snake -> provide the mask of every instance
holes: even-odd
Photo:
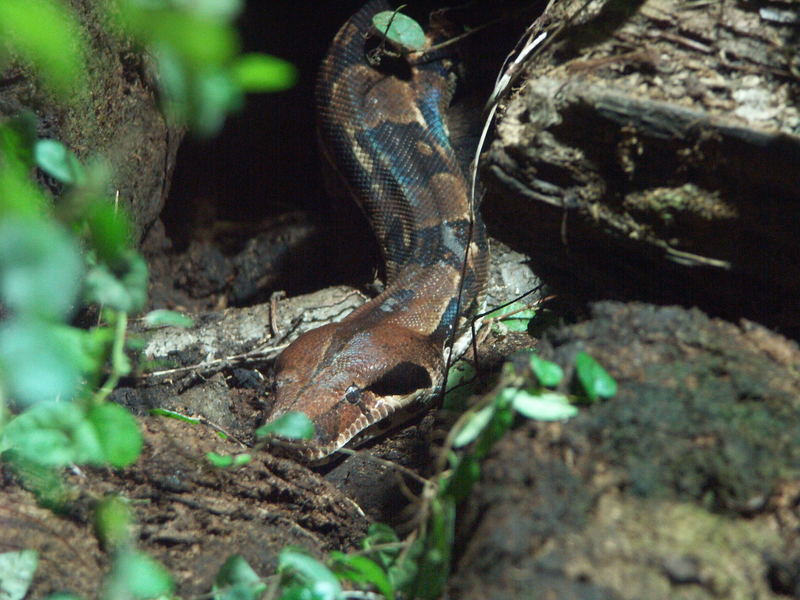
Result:
[[[372,24],[375,13],[392,9],[385,0],[370,0],[339,29],[321,66],[316,85],[317,129],[321,152],[337,182],[362,208],[378,241],[385,269],[384,291],[340,320],[308,331],[285,348],[276,361],[267,424],[292,411],[303,412],[314,424],[313,438],[292,445],[294,455],[310,463],[323,461],[344,446],[362,442],[398,415],[424,410],[439,393],[445,382],[446,365],[469,346],[470,321],[479,310],[488,272],[488,247],[484,224],[470,207],[469,182],[452,146],[444,116],[454,94],[456,59],[434,51],[388,56],[377,65],[374,56],[383,39]],[[426,35],[426,48],[431,48],[443,37],[441,32],[431,27]]]

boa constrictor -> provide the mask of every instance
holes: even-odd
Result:
[[[366,53],[377,42],[371,19],[376,12],[391,9],[384,0],[370,1],[339,30],[321,67],[316,90],[319,135],[323,154],[341,182],[364,210],[379,241],[385,264],[387,284],[384,291],[337,323],[328,324],[301,335],[278,357],[270,422],[292,410],[307,414],[317,428],[314,438],[293,452],[311,463],[323,459],[355,438],[370,436],[367,429],[411,405],[422,405],[442,388],[447,356],[465,350],[470,318],[477,312],[486,277],[488,251],[483,224],[477,219],[471,226],[468,185],[450,142],[443,116],[453,93],[453,61],[445,58],[426,59],[424,53],[386,60],[374,67]],[[442,36],[428,33],[428,47]]]

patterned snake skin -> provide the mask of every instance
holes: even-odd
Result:
[[[370,426],[436,396],[443,384],[445,363],[454,337],[453,356],[465,350],[470,318],[477,312],[486,278],[488,254],[484,227],[478,218],[470,227],[468,184],[452,148],[442,114],[450,103],[453,87],[452,61],[446,58],[426,60],[422,54],[386,59],[374,67],[366,58],[367,49],[377,44],[371,16],[391,7],[383,0],[370,1],[339,30],[321,67],[317,85],[318,126],[323,154],[340,180],[367,215],[380,245],[386,266],[387,284],[384,292],[343,319],[303,334],[282,353],[277,362],[274,396],[268,423],[290,411],[301,411],[310,417],[316,428],[314,439],[295,447],[294,453],[306,461],[320,461],[355,438],[368,437]],[[442,40],[429,33],[428,45]],[[471,244],[466,267],[464,263],[467,245]]]

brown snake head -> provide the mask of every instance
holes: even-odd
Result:
[[[435,351],[425,337],[413,331],[389,325],[362,328],[355,317],[339,323],[329,324],[304,334],[288,347],[278,358],[273,411],[268,420],[273,420],[290,411],[304,412],[315,424],[315,434],[311,441],[290,445],[291,452],[310,462],[319,461],[340,448],[366,429],[438,388],[441,380],[441,354]]]

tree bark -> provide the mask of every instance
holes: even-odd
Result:
[[[527,62],[523,85],[506,104],[482,171],[494,198],[488,198],[487,217],[525,245],[545,278],[596,297],[634,298],[699,305],[712,312],[730,317],[748,316],[773,326],[795,327],[800,287],[800,247],[796,233],[800,225],[800,136],[798,61],[791,51],[798,37],[796,24],[780,22],[788,13],[730,1],[710,5],[670,0],[592,3],[593,11],[577,1],[555,2],[536,24],[532,36],[549,29],[543,48]]]

